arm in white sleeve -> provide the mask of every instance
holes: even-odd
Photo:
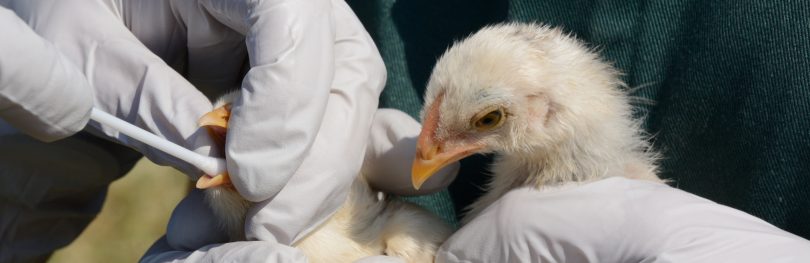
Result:
[[[4,36],[0,43],[0,117],[18,129],[35,138],[46,142],[63,138],[73,134],[84,128],[89,119],[89,112],[93,105],[93,95],[91,87],[80,71],[49,43],[34,32],[14,13],[0,6],[0,35]]]
[[[64,54],[81,69],[93,88],[95,95],[95,106],[124,120],[185,147],[207,155],[211,154],[211,140],[203,130],[199,130],[196,123],[199,117],[213,109],[209,100],[163,61],[148,49],[128,30],[118,9],[101,0],[75,1],[13,0],[5,4],[13,8],[37,33],[53,43]],[[175,167],[193,177],[200,174],[199,170],[184,162],[108,128],[91,121],[89,125],[91,132],[112,138],[139,151],[156,163]],[[149,19],[149,13],[133,19]]]
[[[233,104],[226,147],[226,155],[232,182],[237,189],[247,200],[257,202],[276,196],[298,170],[313,145],[324,117],[335,71],[335,24],[330,1],[324,0],[227,1],[205,0],[201,2],[214,17],[245,35],[251,68],[243,80],[242,95]]]

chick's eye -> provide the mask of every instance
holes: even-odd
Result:
[[[504,113],[503,109],[497,109],[490,111],[485,111],[484,114],[479,114],[477,118],[474,119],[473,125],[477,130],[482,131],[489,130],[497,127],[501,125],[504,119]]]

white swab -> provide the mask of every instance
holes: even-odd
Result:
[[[122,133],[130,137],[162,151],[177,158],[187,162],[193,165],[208,175],[217,175],[226,172],[226,167],[225,160],[220,158],[210,157],[199,154],[189,150],[129,123],[119,119],[114,116],[95,108],[92,108],[90,119],[117,130]]]

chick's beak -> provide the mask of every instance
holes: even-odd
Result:
[[[207,129],[210,136],[219,149],[224,149],[231,107],[231,103],[218,108],[217,108],[201,117],[198,121],[198,125]],[[231,183],[229,175],[226,173],[213,176],[209,175],[203,175],[197,180],[196,187],[199,189],[204,189],[218,186],[233,187]],[[220,155],[225,155],[221,151]]]
[[[195,187],[199,189],[205,189],[214,187],[219,186],[223,186],[231,188],[233,187],[228,174],[224,172],[223,174],[219,174],[215,176],[203,175],[197,180]]]
[[[416,155],[412,165],[412,185],[417,191],[433,175],[442,168],[450,164],[474,153],[480,146],[469,144],[462,146],[445,147],[446,144],[444,140],[437,140],[435,133],[439,126],[440,114],[440,106],[443,100],[444,94],[439,94],[433,103],[428,108],[417,143]]]
[[[206,127],[210,135],[215,141],[219,146],[224,146],[225,140],[225,134],[227,133],[228,121],[230,116],[231,104],[227,104],[223,106],[218,108],[202,116],[198,121],[199,127]]]
[[[417,144],[416,155],[412,167],[412,182],[414,189],[418,189],[435,173],[447,165],[455,162],[473,154],[483,146],[473,144],[458,146],[447,149],[443,148],[441,143],[438,144],[432,141],[434,140],[423,138],[421,134]]]

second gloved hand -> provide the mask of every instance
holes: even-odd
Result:
[[[528,187],[512,190],[484,210],[447,240],[437,255],[437,262],[808,262],[810,258],[810,242],[780,229],[756,217],[660,183],[616,177],[588,183],[571,183],[560,186],[543,188],[539,190]]]

